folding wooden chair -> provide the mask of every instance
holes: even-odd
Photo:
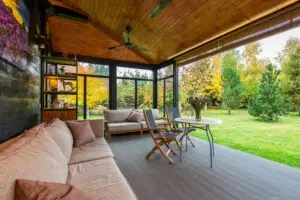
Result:
[[[175,151],[170,147],[170,143],[176,141],[176,134],[175,132],[171,132],[164,128],[161,128],[156,125],[152,112],[152,110],[144,110],[144,113],[145,121],[149,130],[149,132],[155,145],[149,153],[147,154],[146,159],[149,159],[153,153],[157,150],[158,150],[163,157],[167,160],[169,164],[173,164],[174,162],[169,156],[170,153],[177,155]],[[165,146],[167,150],[165,151],[162,146]]]

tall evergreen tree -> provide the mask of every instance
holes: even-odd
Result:
[[[286,115],[288,113],[289,105],[287,102],[285,102],[283,94],[280,93],[279,88],[279,82],[277,79],[279,72],[272,64],[268,64],[266,71],[263,74],[257,91],[253,98],[250,99],[248,107],[248,111],[250,115],[254,116],[266,121],[278,120],[280,116]]]
[[[238,59],[238,55],[236,51],[230,51],[224,55],[222,65],[222,70],[223,92],[223,104],[228,110],[228,114],[231,114],[231,109],[236,109],[240,107],[244,97],[244,91],[243,93],[244,88],[242,82],[241,82],[239,73],[237,69]]]
[[[283,65],[284,80],[282,86],[284,93],[289,97],[293,104],[294,110],[298,112],[299,116],[300,116],[300,49],[295,52],[296,53],[291,54],[289,58],[287,63]]]

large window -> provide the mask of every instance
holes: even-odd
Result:
[[[153,70],[148,70],[131,68],[121,67],[117,67],[117,109],[137,108],[146,109],[153,107]]]
[[[161,114],[162,115],[166,114],[165,113],[166,108],[174,105],[174,100],[173,93],[174,95],[173,86],[173,65],[169,65],[165,67],[158,70],[157,77],[158,75],[157,94],[157,106]]]
[[[107,65],[96,64],[79,62],[78,65],[79,80],[78,81],[78,119],[99,119],[103,118],[103,111],[109,108],[109,66]]]
[[[109,79],[107,78],[90,77],[86,77],[86,103],[87,115],[87,119],[96,119],[103,118],[103,112],[104,110],[109,108]]]
[[[151,81],[146,81],[138,80],[137,83],[137,108],[147,109],[151,109],[153,106],[153,82]]]
[[[117,108],[120,109],[126,109],[135,108],[135,82],[134,80],[122,79],[118,79],[117,82]]]
[[[173,65],[169,65],[165,67],[158,70],[157,75],[158,79],[160,79],[168,77],[173,76]]]

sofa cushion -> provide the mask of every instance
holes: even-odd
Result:
[[[114,158],[114,156],[108,144],[105,139],[106,138],[100,137],[98,139],[97,137],[94,141],[73,149],[70,161],[69,160],[69,164],[73,164],[77,163],[90,161],[98,159],[109,158]]]
[[[58,146],[68,161],[69,161],[71,154],[73,146],[73,138],[71,132],[68,127],[66,123],[57,118],[56,119],[52,121],[45,125],[45,131],[48,133]]]
[[[40,125],[39,129],[36,128],[28,130],[21,134],[16,141],[5,149],[0,151],[0,199],[7,200],[14,200],[15,179],[27,179],[61,183],[66,183],[68,173],[67,160],[56,144],[44,130],[43,125]]]
[[[141,125],[140,123],[130,122],[121,122],[119,123],[108,123],[107,125],[108,129],[110,132],[123,131],[139,130],[141,129]]]
[[[159,115],[159,110],[157,109],[152,109],[152,113],[155,120],[160,120],[161,118]]]
[[[156,125],[158,126],[163,125],[168,123],[168,121],[164,120],[155,120]],[[146,123],[147,122],[143,121],[141,123],[143,129],[144,129],[148,128]]]
[[[36,181],[24,179],[20,179],[16,181],[15,196],[16,196],[15,200],[59,200],[92,200],[92,198],[88,196],[89,195],[81,191],[73,186],[68,184],[52,183]]]
[[[140,112],[132,111],[132,112],[128,118],[127,117],[127,121],[132,122],[140,123],[142,119],[142,115],[143,116]]]
[[[129,116],[131,114],[132,110],[104,110],[104,117],[107,123],[108,121],[108,123],[115,122],[126,122],[126,120]]]
[[[139,112],[142,116],[141,121],[145,121],[144,114],[144,110],[142,109],[135,109],[132,111]]]
[[[104,137],[104,119],[95,119],[93,120],[88,120],[92,129],[92,130],[96,137]]]
[[[73,138],[74,142],[73,145],[74,147],[78,147],[82,145],[93,141],[94,139],[95,141],[95,134],[94,134],[88,121],[79,122],[73,121],[68,121],[67,123],[70,128]]]
[[[87,193],[95,200],[121,200],[119,199],[133,200],[137,199],[134,193],[129,185],[127,181],[118,168],[113,158],[107,158],[103,159],[87,162],[71,165],[69,167],[69,172],[68,183],[78,188],[82,191]]]

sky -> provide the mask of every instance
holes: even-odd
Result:
[[[258,41],[261,45],[262,49],[261,57],[266,58],[268,58],[271,62],[279,67],[279,63],[276,60],[277,55],[281,52],[285,45],[288,39],[292,37],[296,37],[300,38],[300,27],[287,31]],[[244,47],[241,47],[237,49],[241,49]]]

